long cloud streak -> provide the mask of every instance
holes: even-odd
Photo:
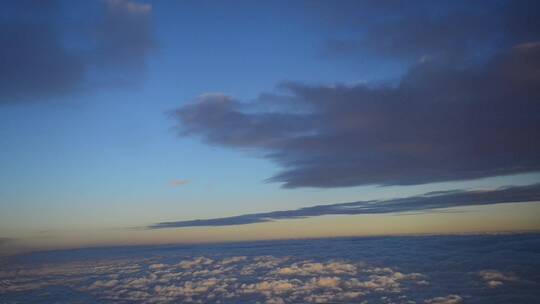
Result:
[[[227,226],[260,223],[278,220],[293,219],[329,215],[383,214],[432,210],[436,209],[458,207],[488,205],[506,203],[519,203],[540,201],[540,183],[531,185],[506,187],[493,190],[480,190],[470,191],[462,190],[431,192],[423,195],[411,197],[386,200],[375,200],[314,206],[292,210],[250,214],[220,218],[157,223],[147,228],[151,229],[209,226]]]

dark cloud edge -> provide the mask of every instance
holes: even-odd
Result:
[[[522,203],[540,201],[540,183],[521,186],[510,186],[489,190],[456,190],[431,192],[416,196],[385,200],[374,200],[332,204],[328,205],[318,205],[299,209],[248,214],[229,217],[167,222],[161,222],[146,227],[146,229],[156,229],[190,227],[211,227],[241,225],[269,222],[279,220],[304,218],[328,215],[343,215],[382,214],[427,211],[445,208],[489,205],[507,203]]]
[[[363,185],[416,185],[437,182],[458,181],[540,171],[540,144],[537,140],[540,128],[540,82],[540,43],[537,40],[496,51],[484,62],[456,65],[437,60],[427,60],[410,67],[395,86],[371,86],[363,84],[311,85],[298,82],[286,82],[279,85],[276,93],[263,93],[255,99],[247,102],[222,94],[203,94],[194,100],[176,109],[173,115],[180,137],[199,137],[206,144],[259,153],[261,157],[276,164],[281,170],[265,181],[280,183],[282,188],[299,188],[303,187],[326,188],[347,187]]]

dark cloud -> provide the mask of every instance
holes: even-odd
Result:
[[[279,93],[263,95],[253,102],[244,103],[227,96],[216,94],[204,94],[197,100],[180,108],[175,112],[182,135],[197,135],[212,144],[261,152],[284,169],[269,180],[283,183],[285,187],[334,187],[370,184],[391,185],[404,185],[456,180],[463,180],[500,175],[540,171],[540,96],[540,43],[526,43],[499,53],[486,63],[466,65],[450,65],[436,61],[427,61],[413,66],[396,86],[339,85],[319,86],[291,82],[282,84]]]
[[[469,191],[461,190],[433,192],[418,196],[386,200],[357,201],[357,202],[313,206],[294,210],[278,211],[202,220],[196,220],[158,223],[148,227],[152,229],[205,226],[221,226],[240,225],[258,223],[287,219],[293,219],[317,216],[334,215],[379,214],[407,212],[428,211],[444,208],[487,205],[505,203],[540,202],[540,184],[507,187],[491,190],[481,190]]]
[[[501,47],[506,47],[530,41],[540,40],[540,2],[534,1],[493,1],[488,3],[481,1],[341,1],[337,4],[325,2],[308,3],[310,10],[334,29],[335,35],[326,42],[327,51],[332,55],[355,54],[361,56],[374,55],[396,60],[410,59],[416,60],[424,56],[444,58],[451,61],[469,59]]]
[[[156,42],[153,34],[151,14],[152,8],[150,4],[139,4],[125,0],[108,0],[106,10],[102,24],[99,25],[96,30],[97,41],[96,58],[99,63],[104,66],[112,66],[116,68],[121,68],[123,72],[143,68],[146,57],[156,48]]]
[[[152,30],[150,5],[139,4],[126,0],[110,0],[99,2],[23,1],[12,1],[3,3],[3,11],[0,15],[0,77],[0,104],[27,101],[38,101],[73,94],[106,82],[125,82],[133,77],[134,69],[140,70],[150,52],[155,46]]]

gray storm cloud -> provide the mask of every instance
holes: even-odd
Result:
[[[437,61],[428,61],[414,65],[395,86],[339,85],[307,85],[295,82],[282,83],[277,93],[262,94],[258,100],[245,103],[228,96],[216,94],[202,95],[199,99],[176,110],[175,114],[181,134],[201,137],[207,143],[239,149],[256,151],[278,164],[282,170],[268,181],[279,182],[288,188],[305,187],[335,187],[371,184],[386,185],[408,185],[444,181],[459,180],[538,171],[540,167],[540,92],[540,43],[533,42],[519,45],[500,52],[487,62],[463,66],[448,65]]]

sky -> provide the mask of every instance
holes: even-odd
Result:
[[[540,208],[540,10],[538,1],[234,1],[23,1],[6,1],[0,14],[0,252],[88,246],[317,237],[326,236],[426,233],[454,233],[539,230]]]

